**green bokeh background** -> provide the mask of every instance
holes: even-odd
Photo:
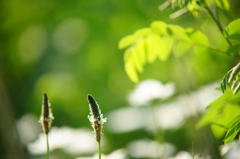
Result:
[[[203,14],[198,19],[189,14],[174,20],[169,19],[169,14],[173,13],[176,9],[160,12],[157,7],[165,1],[155,0],[104,0],[93,1],[83,0],[58,1],[54,0],[9,0],[0,2],[0,77],[2,85],[0,89],[5,94],[0,94],[3,106],[7,99],[12,120],[17,120],[26,114],[40,115],[42,98],[43,93],[47,93],[50,100],[55,118],[53,125],[58,127],[67,126],[74,128],[91,128],[87,117],[89,110],[86,98],[87,94],[92,94],[101,106],[102,113],[106,114],[118,108],[128,105],[126,97],[135,86],[129,79],[124,71],[123,50],[118,50],[118,43],[121,38],[141,28],[149,26],[152,21],[159,20],[172,24],[177,24],[183,27],[192,27],[203,30],[208,36],[210,43],[220,48],[226,48],[227,44],[221,36],[212,20]],[[159,80],[164,83],[171,81],[176,84],[177,95],[196,90],[202,86],[216,81],[220,81],[223,76],[237,61],[229,57],[219,53],[206,51],[199,53],[190,52],[179,58],[172,57],[164,62],[157,61],[152,64],[147,64],[143,73],[139,75],[141,80],[152,78]],[[195,131],[194,125],[199,117],[194,117],[176,131],[165,132],[162,137],[166,141],[174,143],[178,150],[190,150]],[[129,141],[144,137],[153,139],[153,135],[143,130],[120,134],[115,134],[105,130],[105,134],[110,146],[103,152],[108,154],[117,149],[125,147]],[[240,17],[237,8],[239,1],[231,1],[231,13],[234,19]],[[224,26],[230,22],[225,16],[221,16]],[[0,148],[3,159],[6,153],[3,143]],[[204,28],[203,23],[206,19],[210,23]],[[6,119],[0,117],[1,123]]]

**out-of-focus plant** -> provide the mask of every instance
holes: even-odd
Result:
[[[150,27],[143,28],[136,31],[133,34],[126,36],[120,40],[118,47],[120,49],[126,49],[124,53],[125,70],[128,76],[133,82],[137,83],[139,80],[137,72],[142,73],[144,70],[144,65],[147,63],[153,63],[157,58],[161,61],[168,60],[172,52],[175,57],[179,57],[188,52],[201,52],[203,49],[210,50],[227,55],[233,58],[239,59],[240,55],[240,19],[233,20],[224,28],[218,14],[219,10],[229,18],[229,13],[230,5],[228,0],[169,0],[159,7],[160,11],[170,7],[180,9],[171,15],[170,16],[171,20],[181,16],[186,13],[190,13],[196,18],[201,14],[208,14],[214,21],[218,28],[215,32],[220,32],[228,45],[225,49],[219,48],[210,44],[207,35],[201,31],[193,28],[184,28],[178,25],[167,24],[162,21],[155,21],[150,24]],[[239,94],[237,94],[240,88],[240,82],[239,77],[240,65],[239,63],[226,73],[221,83],[222,92],[226,94],[222,96],[207,107],[207,112],[199,122],[198,127],[202,127],[208,124],[215,124],[225,128],[226,136],[225,134],[224,143],[229,143],[240,133],[239,102]],[[227,89],[228,84],[234,95]],[[219,124],[215,122],[219,120]]]

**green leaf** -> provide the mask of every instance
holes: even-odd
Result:
[[[240,83],[238,83],[238,84],[235,88],[233,94],[236,95],[240,89]]]
[[[225,93],[226,87],[227,89],[228,80],[230,72],[229,70],[224,76],[221,82],[221,88],[223,93]]]
[[[151,26],[152,29],[160,35],[167,35],[167,26],[169,26],[165,23],[161,21],[155,21],[153,22],[152,22],[150,26]]]
[[[177,46],[175,47],[174,52],[175,57],[179,57],[185,53],[190,50],[192,45],[188,43],[184,42],[178,42]]]
[[[143,39],[138,40],[138,41],[135,46],[136,50],[137,50],[140,62],[144,65],[146,62],[146,50],[147,52],[146,48],[146,44],[145,39],[141,38]]]
[[[137,38],[145,36],[153,32],[151,30],[150,28],[143,28],[138,30],[134,33],[134,39],[138,39]]]
[[[230,5],[228,1],[229,0],[214,0],[215,4],[220,8],[224,10],[229,10],[230,9]]]
[[[134,63],[132,58],[128,58],[130,59],[125,63],[125,70],[129,78],[135,83],[136,83],[140,80],[138,80],[138,76],[136,72],[136,70],[134,66]]]
[[[204,35],[201,31],[191,28],[187,28],[186,31],[189,37],[193,43],[199,45],[203,46],[207,46],[208,44],[208,39],[205,35],[205,33]]]
[[[232,21],[224,30],[224,34],[226,38],[233,39],[235,39],[240,40],[240,26],[239,28],[240,24],[240,19],[239,19]]]
[[[229,75],[228,81],[229,83],[233,82],[236,78],[240,71],[240,61],[237,65],[232,68],[229,72],[230,72],[230,77]]]
[[[139,53],[137,49],[135,47],[132,49],[132,53],[133,55],[132,56],[134,64],[138,72],[141,72],[139,73],[143,72],[143,65],[140,59]]]
[[[189,40],[188,35],[185,30],[186,29],[184,29],[181,27],[177,25],[169,25],[169,27],[167,27],[171,30],[172,34],[171,35],[174,39],[181,40],[188,42]]]
[[[240,54],[240,44],[236,44],[232,46],[233,47],[227,48],[229,49],[225,52],[229,55],[233,55]]]
[[[206,112],[198,123],[196,128],[200,128],[207,125],[212,123],[213,122],[220,123],[223,125],[227,125],[232,118],[234,116],[238,115],[240,111],[240,107],[238,105],[240,101],[240,95],[238,94],[234,96],[233,97],[232,93],[230,89],[228,89],[224,92],[226,93],[220,97],[209,105]]]
[[[196,127],[198,129],[203,127],[209,124],[213,121],[217,119],[218,117],[218,111],[217,111],[213,109],[209,110],[208,110],[200,120],[197,124]]]
[[[174,41],[175,40],[170,37],[164,36],[166,37],[163,37],[161,41],[162,41],[161,50],[158,55],[159,59],[162,61],[163,61],[167,60],[171,52]]]
[[[146,38],[147,50],[147,61],[150,63],[154,62],[157,57],[157,56],[160,52],[161,47],[160,49],[161,41],[160,36],[157,34],[151,34]]]
[[[134,36],[133,35],[130,35],[126,36],[119,41],[118,47],[119,49],[123,49],[133,44],[134,42]]]
[[[234,81],[233,82],[231,86],[232,91],[233,90],[239,85],[240,81],[240,79],[238,79]]]
[[[240,121],[240,114],[238,114],[238,115],[231,119],[226,126],[229,128],[230,128],[238,121]]]
[[[224,139],[224,143],[226,144],[231,142],[238,134],[240,131],[240,121],[239,121],[235,123],[228,131]]]
[[[131,60],[132,56],[131,48],[127,49],[126,49],[124,53],[124,62],[126,63]]]

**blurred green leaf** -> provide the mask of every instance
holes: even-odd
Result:
[[[146,50],[147,52],[146,48],[146,44],[145,39],[141,38],[143,39],[138,40],[137,44],[135,46],[136,50],[137,50],[140,62],[144,65],[146,62]]]
[[[172,47],[174,43],[174,39],[173,39],[170,37],[166,36],[162,38],[162,45],[160,53],[159,52],[158,56],[161,61],[163,61],[167,60],[170,55],[172,48]]]
[[[231,117],[238,115],[240,111],[238,104],[240,101],[240,95],[238,94],[234,96],[233,97],[232,93],[230,89],[228,89],[224,92],[226,93],[210,104],[207,108],[206,112],[198,123],[196,128],[200,128],[207,125],[213,123],[211,122],[216,122],[221,123],[221,124],[226,126],[228,122],[233,118]]]
[[[188,43],[184,42],[178,42],[176,48],[175,46],[174,53],[175,57],[179,57],[191,49],[192,45]]]
[[[169,25],[169,29],[171,30],[172,34],[171,36],[175,39],[188,42],[189,40],[188,35],[185,30],[185,29],[177,25]]]
[[[140,52],[134,47],[133,49],[132,47],[132,56],[134,64],[138,72],[141,72],[139,73],[143,72],[143,63],[142,63],[140,58],[139,53],[142,53]]]
[[[124,55],[124,62],[127,62],[131,60],[132,54],[131,50],[133,49],[129,48],[125,50]]]
[[[240,26],[239,28],[240,24],[240,19],[237,19],[233,21],[229,24],[228,25],[224,30],[224,34],[226,38],[233,39],[235,39],[240,40]]]
[[[239,134],[240,130],[240,121],[235,122],[232,126],[233,127],[230,127],[224,139],[224,143],[226,144],[229,143]]]
[[[240,85],[239,81],[237,85],[234,89],[234,90],[233,94],[236,95],[240,89]]]
[[[229,50],[226,51],[227,54],[231,56],[231,55],[235,55],[240,53],[240,44],[236,44],[231,47],[227,49]]]
[[[161,21],[156,21],[152,22],[150,26],[152,26],[150,27],[160,35],[167,35],[167,26],[169,26],[165,23]]]
[[[187,28],[186,31],[189,37],[192,41],[193,43],[202,45],[203,46],[207,46],[208,44],[208,39],[205,34],[204,35],[201,31],[191,28]]]
[[[224,76],[221,82],[221,89],[224,94],[227,87],[228,81],[228,80],[230,72],[229,70]]]
[[[134,34],[134,40],[135,40],[140,37],[145,36],[152,32],[150,28],[144,28],[137,30]]]
[[[146,38],[147,54],[146,52],[147,56],[147,61],[150,63],[154,62],[157,57],[157,55],[161,52],[160,49],[162,50],[162,48],[160,48],[161,42],[160,36],[156,34],[151,34]]]
[[[129,78],[135,83],[139,82],[138,81],[138,76],[136,72],[136,70],[134,66],[134,63],[133,58],[129,58],[128,61],[125,61],[125,70]],[[131,55],[131,50],[127,50],[129,55],[130,53]]]
[[[126,36],[119,41],[118,47],[119,49],[123,49],[133,44],[134,42],[134,36],[133,35],[130,35]]]
[[[230,5],[228,1],[229,0],[214,0],[214,1],[218,8],[219,7],[221,9],[225,10],[229,10],[230,9]]]
[[[229,128],[233,127],[234,124],[238,121],[240,121],[240,114],[238,114],[238,115],[231,119],[226,126]]]

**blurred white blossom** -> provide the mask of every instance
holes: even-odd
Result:
[[[174,94],[175,90],[174,84],[172,83],[165,84],[165,85],[158,81],[153,79],[149,79],[141,82],[136,86],[135,90],[132,91],[128,97],[128,100],[131,105],[136,106],[145,105],[149,104],[152,100],[157,99],[165,99],[169,97]]]
[[[59,149],[57,148],[63,149],[67,152],[74,154],[89,153],[93,153],[97,151],[97,145],[92,131],[87,129],[75,129],[66,127],[56,128],[58,127],[53,127],[50,131],[48,137],[49,135],[49,142],[50,150]],[[41,154],[45,154],[46,150],[46,141],[45,134],[41,133],[36,141],[32,143],[28,144],[28,148],[31,153],[36,155]]]
[[[175,151],[175,146],[169,143],[161,143],[147,139],[139,139],[141,140],[132,141],[128,146],[128,150],[130,155],[136,158],[157,158],[162,157],[160,158],[165,158],[172,155]]]
[[[126,150],[124,149],[119,149],[114,151],[110,154],[108,155],[106,155],[102,154],[101,157],[103,159],[127,159],[126,156]],[[98,154],[93,155],[95,156],[87,157],[79,157],[75,159],[98,159]]]

